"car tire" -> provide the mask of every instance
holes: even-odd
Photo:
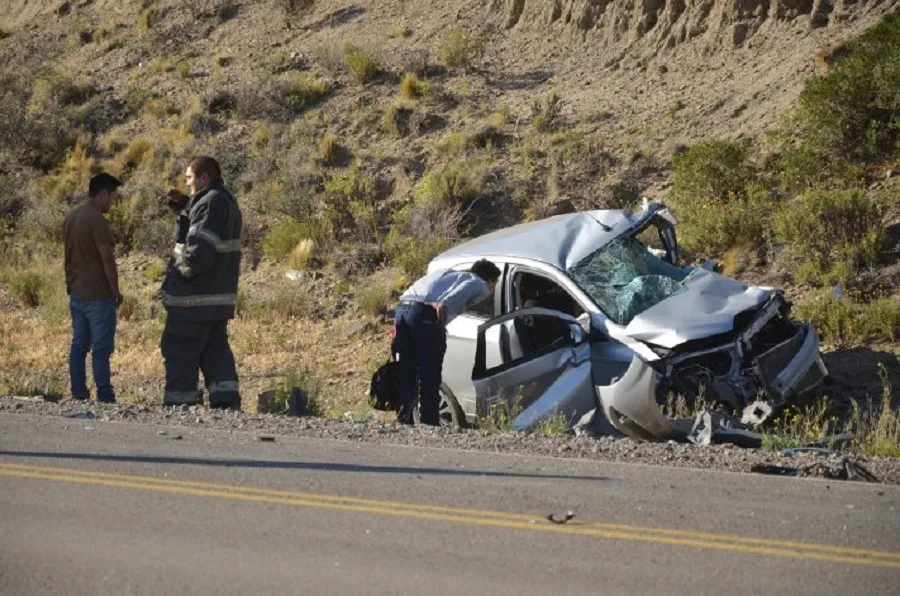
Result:
[[[448,388],[443,384],[439,391],[440,398],[439,407],[439,426],[446,428],[467,428],[467,422],[464,414],[456,399]],[[420,412],[417,403],[413,413],[414,421],[417,425],[421,423],[420,416]]]
[[[440,389],[440,399],[439,410],[440,426],[454,428],[466,428],[467,424],[465,416],[455,397],[446,386],[442,385]]]

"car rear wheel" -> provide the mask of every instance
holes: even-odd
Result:
[[[467,426],[465,417],[461,408],[455,398],[446,386],[442,385],[439,391],[440,400],[438,410],[439,422],[439,426],[447,428],[464,428]],[[414,420],[415,424],[421,424],[420,410],[417,406],[414,410]]]
[[[466,424],[466,420],[461,408],[452,393],[446,387],[442,386],[440,390],[439,419],[441,427],[465,428]]]

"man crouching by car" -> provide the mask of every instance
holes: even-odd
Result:
[[[420,418],[422,424],[439,425],[439,393],[444,355],[446,350],[446,325],[459,314],[474,305],[492,296],[500,274],[498,267],[489,261],[483,259],[473,264],[469,272],[449,269],[437,270],[416,281],[400,298],[400,303],[396,311],[394,348],[399,366],[399,402],[398,421],[404,424],[413,424],[414,393],[417,380],[419,386]]]

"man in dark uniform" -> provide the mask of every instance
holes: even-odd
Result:
[[[224,186],[218,161],[205,155],[192,159],[185,173],[187,184],[191,192],[190,198],[176,190],[170,190],[167,196],[169,206],[179,214],[175,246],[162,287],[162,298],[168,313],[161,343],[166,372],[164,405],[200,404],[203,400],[198,387],[199,370],[203,372],[211,408],[239,408],[241,402],[235,361],[228,341],[227,323],[235,314],[241,254],[242,213],[235,199]]]

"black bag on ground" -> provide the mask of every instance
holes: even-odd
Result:
[[[382,411],[396,411],[398,407],[397,399],[399,386],[399,366],[392,356],[389,361],[382,365],[373,375],[371,379],[368,398],[370,407]]]

